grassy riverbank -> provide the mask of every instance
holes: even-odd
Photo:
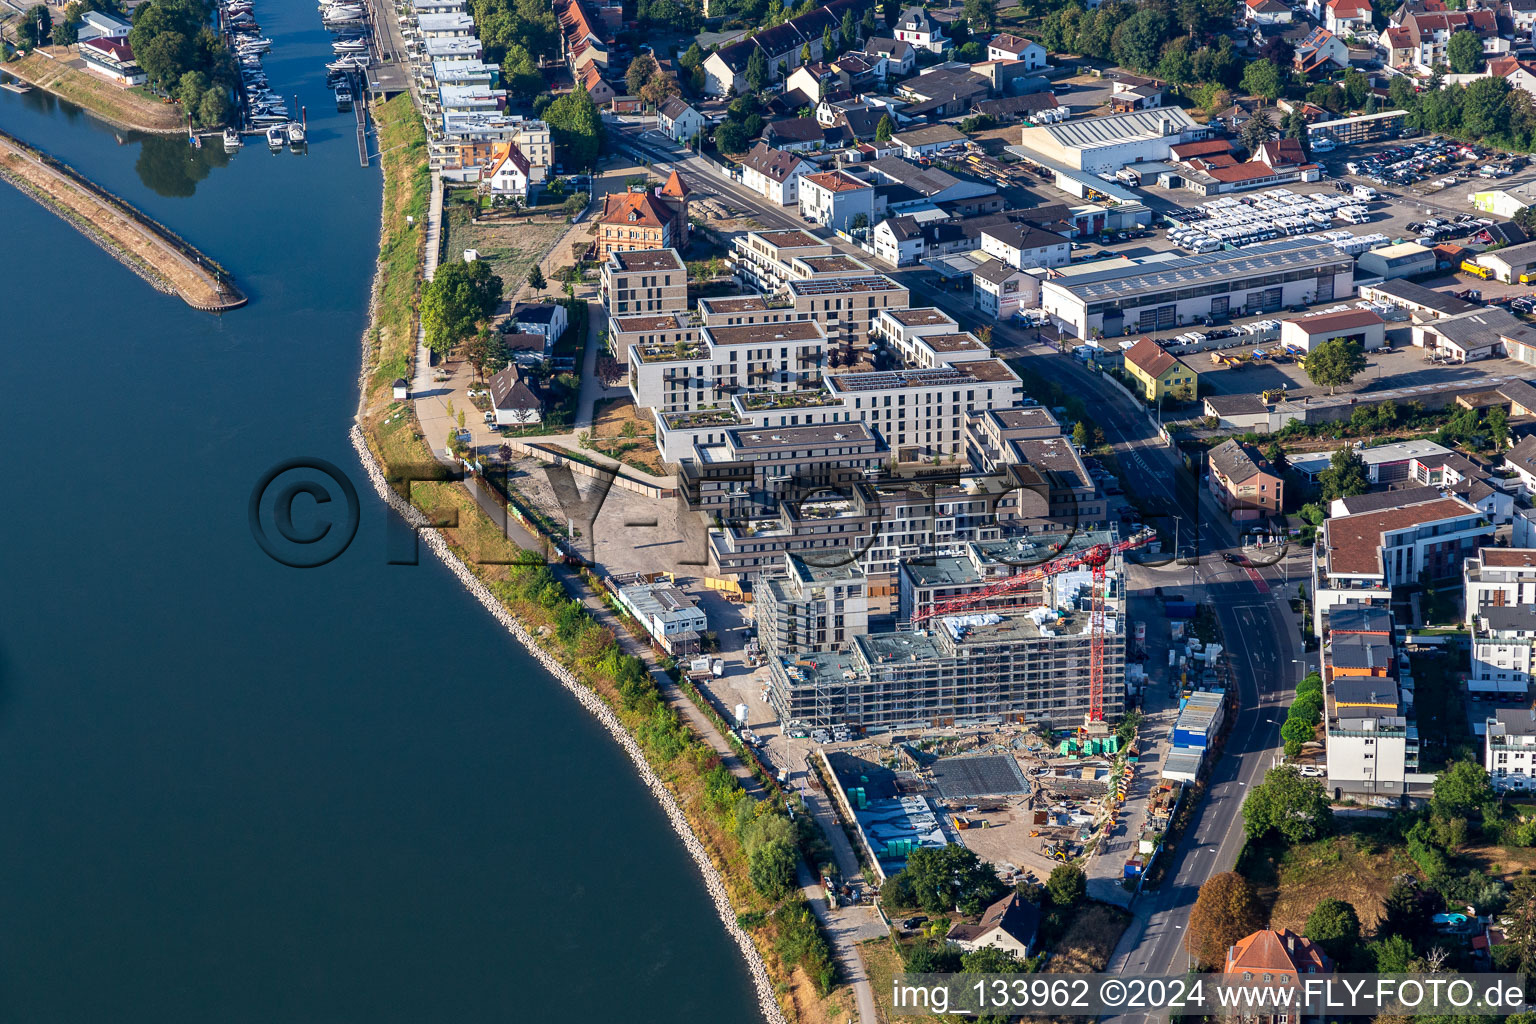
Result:
[[[126,89],[66,65],[64,61],[74,59],[66,48],[50,48],[55,55],[53,59],[35,51],[22,58],[3,64],[3,70],[36,87],[52,93],[87,110],[117,127],[161,134],[184,131],[182,108],[135,89]]]
[[[430,174],[424,127],[409,94],[402,94],[374,107],[384,178],[383,218],[373,316],[369,339],[374,351],[368,399],[372,402],[395,378],[408,375],[416,338],[416,309],[423,263],[424,225],[427,217]]]
[[[830,1020],[833,1007],[853,1005],[846,987],[835,987],[831,949],[792,880],[767,894],[760,885],[770,831],[775,842],[796,844],[814,860],[816,836],[797,834],[778,798],[756,801],[746,795],[707,741],[667,704],[642,660],[624,653],[617,638],[582,603],[588,583],[577,583],[571,594],[537,553],[523,551],[498,529],[462,484],[417,482],[407,497],[436,521],[457,524],[441,531],[450,547],[507,610],[535,636],[538,643],[609,707],[639,744],[645,760],[672,795],[723,882],[733,914],[762,956],[776,998],[790,1020],[812,1024]],[[406,374],[415,342],[416,307],[423,257],[421,247],[430,178],[421,123],[407,95],[376,108],[385,180],[379,262],[368,345],[362,425],[368,446],[389,478],[392,466],[434,464],[411,407],[391,400],[387,388],[394,378]]]

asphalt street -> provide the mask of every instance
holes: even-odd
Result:
[[[1019,361],[1020,372],[1058,381],[1068,392],[1082,397],[1117,454],[1127,492],[1163,505],[1179,522],[1181,565],[1170,569],[1170,584],[1214,606],[1233,660],[1240,708],[1210,779],[1207,793],[1172,856],[1175,865],[1157,889],[1139,895],[1132,905],[1133,920],[1116,949],[1108,970],[1123,974],[1168,975],[1187,970],[1183,936],[1199,887],[1212,875],[1233,869],[1243,840],[1241,806],[1246,789],[1260,780],[1280,750],[1279,723],[1307,664],[1286,599],[1294,591],[1307,560],[1305,552],[1289,552],[1289,585],[1281,563],[1249,570],[1226,563],[1220,553],[1238,549],[1240,533],[1161,436],[1145,411],[1105,378],[1074,359],[1038,343],[1037,333],[1006,322],[993,323],[993,345],[1000,355]],[[773,204],[713,171],[710,162],[689,156],[674,164],[691,187],[696,181],[747,209],[767,227],[808,228],[797,214]],[[890,274],[908,287],[914,300],[944,308],[969,328],[977,325],[974,307],[928,285],[920,272],[901,271]],[[649,158],[664,175],[679,153],[640,136],[641,128],[609,123],[620,146]],[[868,255],[835,237],[829,243],[860,257]],[[1191,564],[1200,582],[1192,587],[1181,584]],[[1140,1015],[1126,1015],[1122,1020],[1139,1023]]]

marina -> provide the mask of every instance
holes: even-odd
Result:
[[[264,134],[274,153],[289,145],[295,153],[305,152],[307,133],[303,108],[299,107],[299,120],[294,120],[285,99],[272,88],[262,62],[273,46],[272,38],[261,36],[261,27],[256,21],[251,0],[223,0],[218,9],[221,31],[235,59],[240,78],[238,89],[243,122],[241,129],[226,129],[223,133],[224,150],[232,153],[241,148],[240,134]],[[193,146],[201,145],[194,134]]]

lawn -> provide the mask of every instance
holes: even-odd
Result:
[[[396,377],[408,375],[415,346],[415,303],[421,268],[421,233],[416,229],[426,218],[430,181],[424,128],[408,93],[373,108],[379,134],[384,174],[383,221],[380,244],[375,314],[371,337],[376,368],[371,382],[375,391],[386,386]]]

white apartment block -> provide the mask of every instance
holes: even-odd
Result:
[[[863,274],[856,276],[818,276],[788,281],[785,290],[798,318],[817,321],[823,326],[829,344],[861,348],[869,343],[872,321],[884,310],[906,308],[910,300],[908,289],[883,275]]]
[[[1392,588],[1417,582],[1421,572],[1428,571],[1433,579],[1462,574],[1463,561],[1492,539],[1493,525],[1480,510],[1459,498],[1447,497],[1382,510],[1329,518],[1324,524],[1313,552],[1312,595],[1316,636],[1323,637],[1329,611],[1336,606],[1357,604],[1386,607],[1390,602]]]
[[[1536,603],[1505,607],[1489,606],[1476,613],[1472,627],[1471,673],[1468,682],[1468,691],[1513,696],[1523,704],[1529,699],[1529,688],[1532,681],[1532,648],[1536,643]]]
[[[1476,617],[1487,608],[1536,604],[1536,549],[1483,547],[1464,564],[1465,621],[1470,628]]]
[[[968,413],[1019,406],[1023,394],[1022,381],[1000,360],[991,358],[926,369],[840,373],[827,376],[827,391],[858,419],[863,420],[885,440],[899,462],[933,456],[959,454],[965,451],[965,429]]]
[[[819,324],[812,320],[727,327],[703,327],[696,342],[677,341],[669,345],[649,346],[631,345],[628,352],[629,386],[635,404],[662,413],[681,413],[722,406],[738,391],[790,391],[812,386],[821,379],[827,341]]]
[[[1498,708],[1492,716],[1486,719],[1485,740],[1485,767],[1495,788],[1500,790],[1536,788],[1536,709],[1522,708]]]
[[[789,279],[789,266],[796,257],[833,255],[836,250],[829,244],[807,231],[796,229],[774,231],[752,232],[736,237],[733,242],[732,266],[749,285],[767,294],[778,293]]]

